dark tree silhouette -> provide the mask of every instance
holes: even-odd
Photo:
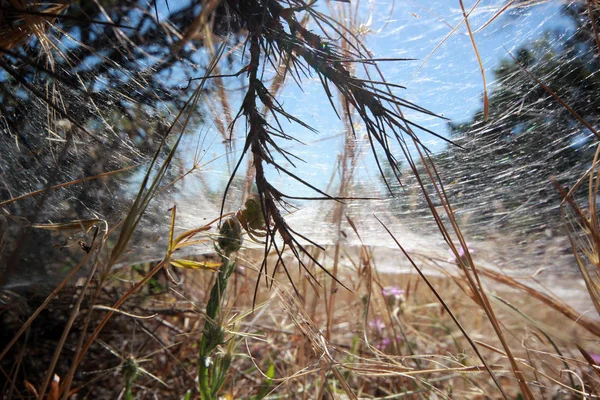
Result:
[[[2,133],[3,161],[0,172],[4,178],[0,190],[0,198],[8,198],[26,188],[17,186],[19,182],[31,182],[31,175],[48,179],[44,171],[68,138],[75,134],[74,140],[102,151],[87,151],[85,156],[68,150],[59,173],[64,178],[93,175],[104,171],[105,164],[123,165],[123,159],[134,160],[154,150],[157,141],[165,132],[169,110],[179,109],[189,97],[193,88],[184,88],[186,81],[205,69],[207,62],[197,50],[202,46],[202,37],[194,28],[201,5],[191,1],[171,12],[164,3],[131,1],[68,3],[58,7],[51,3],[23,3],[23,9],[16,9],[3,0],[0,10],[0,107]],[[213,29],[223,34],[239,32],[239,25],[220,5],[214,14]],[[21,171],[30,179],[18,179]],[[76,165],[77,171],[68,167],[69,162]],[[227,40],[238,41],[233,33]],[[96,158],[91,153],[103,153]],[[120,157],[108,157],[112,153]]]
[[[199,19],[206,8],[196,1],[177,3],[173,9],[164,1],[144,2],[135,0],[88,2],[14,2],[1,0],[0,5],[0,166],[0,202],[57,184],[100,174],[144,162],[151,155],[166,132],[175,112],[180,109],[195,89],[187,81],[205,71],[209,58],[201,49],[204,43],[203,31],[199,31]],[[28,225],[44,222],[98,217],[115,221],[124,214],[123,187],[130,172],[108,179],[99,179],[72,186],[69,190],[51,191],[2,206],[0,234],[5,240],[0,240],[0,287],[5,270],[19,271],[20,279],[27,280],[43,276],[43,265],[57,259],[62,264],[76,263],[49,233],[30,229]],[[214,6],[206,18],[213,32],[233,46],[239,42],[240,25],[222,2],[213,2]],[[222,67],[235,66],[234,59],[223,60]],[[208,95],[216,86],[210,83],[204,89]],[[77,259],[84,253],[71,246]]]
[[[467,122],[450,124],[453,139],[467,151],[452,146],[434,158],[446,183],[450,199],[459,213],[468,213],[470,224],[481,224],[482,228],[476,231],[483,232],[490,224],[507,225],[520,233],[534,233],[561,225],[559,208],[560,198],[549,177],[555,177],[561,182],[572,184],[591,162],[591,133],[570,114],[568,110],[549,94],[527,71],[549,87],[594,127],[600,120],[600,77],[597,73],[600,67],[593,28],[585,4],[572,4],[562,10],[572,23],[566,38],[564,29],[546,32],[543,36],[520,48],[514,54],[514,59],[509,56],[493,71],[497,82],[490,97],[489,119],[485,121],[482,109]]]

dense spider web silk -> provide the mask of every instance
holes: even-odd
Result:
[[[479,2],[468,17],[485,71],[491,113],[488,122],[481,122],[483,79],[458,1],[417,2],[397,0],[360,4],[354,24],[375,58],[415,58],[409,61],[383,61],[378,64],[387,81],[407,86],[393,92],[443,118],[405,109],[407,118],[461,145],[461,149],[422,131],[417,134],[432,155],[478,264],[525,278],[540,270],[537,278],[547,284],[559,282],[566,275],[573,278],[567,286],[554,290],[572,290],[577,270],[560,217],[560,199],[549,178],[554,175],[564,185],[573,185],[591,163],[590,150],[596,139],[512,60],[513,54],[543,82],[559,82],[556,91],[586,110],[588,121],[597,128],[597,94],[587,87],[599,79],[596,73],[555,80],[554,76],[581,72],[581,65],[597,65],[597,49],[577,35],[587,35],[586,15],[569,16],[564,2],[517,2],[503,12],[504,1]],[[80,242],[90,244],[95,229],[52,230],[26,227],[30,224],[52,224],[91,219],[105,220],[110,229],[128,213],[159,139],[178,114],[177,100],[184,101],[189,77],[200,77],[211,56],[202,51],[171,69],[159,69],[147,53],[133,52],[138,71],[121,70],[120,87],[107,91],[104,76],[72,75],[78,89],[59,84],[54,89],[72,112],[91,117],[84,126],[89,134],[79,134],[65,150],[64,142],[74,124],[16,85],[12,104],[4,97],[4,114],[25,106],[28,121],[18,133],[0,119],[2,201],[53,185],[123,168],[133,167],[125,173],[67,186],[5,205],[2,217],[3,269],[9,277],[2,282],[10,289],[46,280],[48,276],[73,267],[83,255]],[[379,269],[392,272],[411,269],[393,250],[397,247],[376,218],[381,219],[420,264],[452,269],[448,249],[431,218],[409,169],[403,164],[402,184],[393,184],[391,197],[373,159],[372,151],[357,119],[354,146],[359,149],[347,195],[371,200],[319,201],[295,201],[286,219],[293,228],[325,247],[340,241],[349,249],[363,244],[373,247]],[[229,127],[241,103],[245,81],[243,75],[210,83],[184,136],[159,194],[151,202],[120,265],[160,259],[164,253],[169,230],[170,208],[177,205],[176,230],[192,229],[218,217],[225,186],[243,148],[246,126],[238,119],[228,141]],[[299,86],[288,76],[277,96],[287,111],[314,127],[318,135],[289,121],[281,121],[285,132],[303,142],[281,141],[285,148],[303,160],[296,163],[295,174],[334,196],[338,194],[345,144],[345,125],[335,114],[318,78],[308,75]],[[247,185],[245,159],[227,195],[225,211],[235,211],[242,204]],[[232,39],[219,72],[225,75],[237,72],[243,65],[244,46]],[[301,196],[316,194],[287,176],[270,169],[268,175],[274,185],[287,194]],[[146,102],[133,94],[143,92],[147,75],[160,82],[160,101]],[[58,42],[66,53],[78,49],[77,40],[62,36]],[[209,241],[186,250],[188,254],[211,252],[213,244]],[[104,94],[101,103],[81,95],[81,87]],[[178,11],[178,5],[159,10],[164,21]],[[121,113],[135,114],[134,123],[124,122]],[[266,65],[265,76],[274,77],[273,66]],[[91,57],[87,61],[91,66],[103,60]],[[41,80],[29,84],[47,90]],[[6,70],[0,72],[2,80],[10,79]],[[583,6],[581,2],[569,4],[572,9]],[[465,2],[467,13],[475,3]],[[358,227],[359,239],[349,221]],[[227,101],[218,92],[221,84]]]

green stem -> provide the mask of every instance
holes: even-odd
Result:
[[[212,361],[211,356],[216,347],[224,342],[224,331],[217,321],[217,317],[223,296],[227,287],[227,282],[232,273],[235,268],[235,262],[231,262],[225,254],[221,256],[222,264],[217,279],[212,288],[206,310],[206,318],[202,336],[199,347],[198,370],[198,382],[201,399],[206,400],[216,399],[217,394],[224,381],[223,377],[226,376],[226,371],[218,371],[218,373],[210,374],[211,364],[215,363],[219,369],[229,367],[229,362],[221,363],[217,364],[217,360]],[[211,385],[211,377],[213,381]]]
[[[131,380],[127,380],[126,383],[126,387],[124,397],[125,400],[133,400],[132,389],[132,384]]]

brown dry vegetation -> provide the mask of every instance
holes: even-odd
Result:
[[[447,312],[421,278],[415,275],[377,275],[375,258],[354,259],[358,270],[344,270],[338,277],[354,291],[339,290],[332,314],[328,312],[327,299],[299,276],[293,276],[303,299],[297,298],[289,284],[276,284],[271,291],[261,290],[252,314],[252,297],[255,285],[255,274],[262,260],[256,252],[240,251],[238,271],[232,276],[220,320],[228,335],[219,352],[231,352],[234,361],[221,395],[235,399],[250,398],[262,392],[272,398],[417,398],[435,393],[442,398],[498,398],[499,394],[485,369]],[[123,394],[127,361],[134,360],[150,374],[141,373],[134,386],[135,398],[181,398],[195,387],[198,338],[202,330],[203,312],[215,274],[184,270],[179,276],[185,284],[173,288],[166,276],[161,276],[128,300],[104,328],[77,371],[72,388],[79,392],[74,398],[113,398]],[[498,289],[491,291],[498,320],[536,398],[579,398],[583,387],[589,390],[598,384],[598,377],[574,344],[593,349],[600,327],[597,323],[586,329],[572,319],[521,291],[494,285]],[[450,278],[432,277],[430,281],[474,341],[510,397],[517,398],[519,391],[504,353],[484,312],[457,283]],[[42,379],[73,302],[73,289],[62,292],[34,322],[26,339],[15,346],[9,358],[29,382],[38,382]],[[113,304],[151,265],[145,265],[136,272],[123,271],[109,278],[92,306],[92,295],[98,287],[90,287],[77,318],[84,320],[92,311],[94,316],[88,329],[92,330],[106,311],[98,306]],[[3,328],[4,338],[19,328],[36,304],[36,299],[13,298],[3,313],[6,323]],[[83,328],[79,322],[73,326],[55,373],[65,377],[74,354],[74,346]],[[400,297],[382,295],[382,287],[395,286],[405,291]],[[16,392],[23,382],[13,382]],[[325,337],[328,324],[330,328],[329,338]],[[326,277],[319,277],[326,286]]]
[[[247,18],[249,64],[243,72],[248,79],[241,114],[233,117],[223,90],[216,94],[228,122],[245,117],[249,127],[246,151],[251,155],[247,189],[253,179],[259,192],[255,198],[263,220],[252,219],[246,208],[237,213],[244,234],[266,242],[264,251],[228,247],[237,236],[217,223],[235,213],[214,216],[215,220],[192,230],[175,229],[176,207],[172,209],[169,243],[160,262],[116,268],[150,202],[164,187],[168,169],[193,113],[189,110],[203,99],[202,86],[210,76],[205,76],[168,130],[148,168],[141,189],[126,217],[107,228],[105,221],[95,220],[46,225],[42,229],[97,229],[98,240],[81,245],[86,254],[68,276],[49,295],[34,286],[19,294],[5,290],[0,301],[0,378],[4,398],[93,399],[138,398],[208,398],[198,383],[204,340],[216,326],[222,336],[208,357],[217,367],[210,375],[226,374],[218,396],[231,399],[264,398],[337,399],[380,398],[451,398],[462,399],[507,398],[594,398],[599,395],[600,367],[594,350],[600,337],[600,323],[589,315],[582,315],[566,304],[499,273],[483,269],[469,253],[458,250],[467,246],[433,165],[400,111],[401,102],[354,78],[355,70],[343,58],[354,52],[366,59],[360,41],[362,33],[352,26],[352,7],[331,5],[330,13],[338,18],[349,13],[347,31],[356,33],[327,55],[306,49],[321,49],[321,38],[303,27],[306,21],[294,17],[307,6],[299,2],[252,3],[269,15],[273,30],[265,33],[248,10],[240,10],[240,18]],[[351,182],[357,162],[352,118],[359,118],[385,154],[381,162],[394,162],[386,139],[397,140],[421,186],[433,216],[456,259],[451,271],[422,256],[413,274],[379,274],[377,252],[367,246],[354,253],[339,244],[326,249],[301,244],[281,213],[286,197],[268,182],[263,169],[274,164],[270,151],[282,151],[270,140],[279,131],[265,121],[264,114],[286,115],[274,99],[283,84],[276,80],[267,88],[258,74],[259,60],[266,63],[261,45],[263,38],[281,68],[319,70],[323,81],[339,90],[348,141],[340,165],[341,182]],[[581,270],[595,305],[599,311],[600,230],[596,209],[599,161],[597,154],[591,169],[577,185],[589,188],[588,204],[579,204],[566,189],[559,188],[564,198],[564,218]],[[206,74],[215,73],[223,48],[212,44],[210,30],[202,31],[218,2],[209,2],[180,39],[184,42],[200,34],[214,61]],[[44,36],[53,25],[49,16],[34,15],[25,23],[26,32],[9,40],[3,29],[0,43],[6,50],[18,46],[30,35]],[[213,256],[179,259],[176,252],[198,240],[213,241],[219,245]],[[224,293],[211,293],[225,274],[222,266],[237,262]],[[420,173],[402,142],[413,141],[419,152],[423,168]],[[207,318],[207,304],[216,297],[221,304],[215,317]],[[333,219],[339,228],[345,216],[344,203],[338,203]],[[164,158],[159,157],[169,133],[177,137]],[[440,277],[419,274],[422,263],[440,271]],[[349,185],[341,185],[334,198],[351,197]],[[413,260],[399,241],[396,256]],[[0,203],[2,207],[19,200],[16,196]],[[217,128],[225,139],[228,134],[223,126]],[[311,19],[322,15],[311,10]]]

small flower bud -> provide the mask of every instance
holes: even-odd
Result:
[[[238,251],[240,249],[242,242],[242,230],[241,225],[236,218],[233,217],[226,220],[221,227],[219,232],[220,236],[218,240],[218,244],[222,251],[227,255],[234,252]]]

